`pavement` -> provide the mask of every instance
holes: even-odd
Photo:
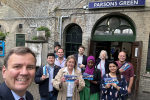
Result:
[[[32,83],[28,88],[27,90],[33,95],[34,99],[35,100],[40,100],[40,96],[38,86],[39,85],[35,84],[35,82],[32,82]],[[2,83],[4,81],[2,76],[2,72],[0,68],[0,83]]]

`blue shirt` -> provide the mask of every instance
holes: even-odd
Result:
[[[54,67],[48,66],[49,68],[48,67],[49,71],[49,92],[53,91],[52,78],[53,80]],[[55,66],[55,65],[54,64],[54,66]]]
[[[61,63],[60,63],[58,58],[56,58],[55,61],[55,65],[60,66],[58,67],[64,68],[65,66],[66,59],[64,57],[63,59]]]
[[[81,72],[81,68],[78,66],[82,64],[83,60],[83,54],[81,57],[78,53],[78,59],[77,63],[77,67]]]
[[[18,96],[16,93],[11,90],[12,94],[15,99],[15,100],[19,100],[20,98],[24,98],[24,100],[27,100],[25,98],[26,94],[25,93],[23,97]]]

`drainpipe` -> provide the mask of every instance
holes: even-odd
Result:
[[[59,24],[60,18],[58,16],[57,28],[57,33],[58,35]]]
[[[58,16],[57,18],[55,13],[55,17],[58,19],[57,25],[57,29],[56,26],[56,19],[55,22],[55,26],[54,39],[54,47],[55,45],[55,33],[59,34],[58,30],[59,32],[58,28],[59,30],[59,22],[60,18]]]
[[[60,19],[60,39],[59,43],[61,46],[61,40],[62,28],[62,19],[64,18],[68,18],[70,16],[61,16]]]

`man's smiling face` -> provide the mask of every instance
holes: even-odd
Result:
[[[7,65],[9,66],[3,66],[2,72],[3,76],[4,79],[6,84],[10,89],[16,93],[23,92],[25,92],[29,86],[32,82],[34,78],[35,74],[35,64],[36,62],[34,56],[32,54],[28,53],[22,55],[14,54],[16,53],[12,54],[8,60]]]

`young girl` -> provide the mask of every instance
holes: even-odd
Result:
[[[109,69],[108,73],[104,75],[101,81],[101,85],[100,86],[102,93],[102,100],[124,100],[123,96],[127,94],[128,93],[127,90],[127,83],[124,76],[122,74],[121,76],[118,68],[118,64],[115,62],[113,62],[109,64]],[[107,78],[117,78],[113,80],[114,83],[109,83],[107,85],[105,79],[109,79]],[[116,81],[118,83],[115,83]]]
[[[85,73],[92,75],[94,75],[93,80],[86,80],[85,78],[85,85],[84,89],[80,92],[80,100],[99,100],[99,93],[100,89],[99,87],[101,80],[101,73],[99,69],[95,68],[95,58],[93,56],[89,56],[87,59],[87,65],[85,71]]]

